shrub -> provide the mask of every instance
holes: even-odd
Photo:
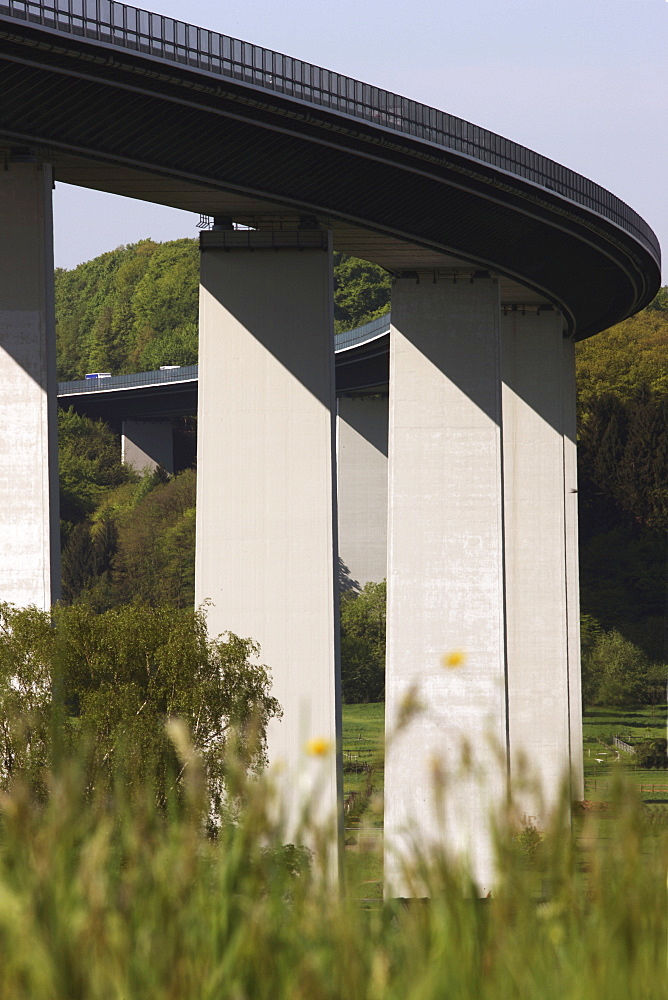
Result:
[[[165,721],[176,716],[184,721],[203,760],[209,800],[215,813],[222,809],[226,776],[226,751],[231,738],[238,758],[249,771],[257,773],[266,761],[265,729],[270,718],[281,714],[279,704],[270,696],[268,668],[255,662],[260,649],[254,642],[228,633],[213,640],[208,639],[204,612],[133,604],[98,614],[86,605],[55,608],[53,619],[35,609],[22,610],[0,605],[0,714],[3,744],[0,762],[0,786],[8,788],[18,772],[40,785],[39,776],[61,751],[84,754],[95,782],[110,789],[121,774],[128,787],[152,786],[158,802],[166,803],[170,788],[178,790],[180,772],[172,743],[165,731]]]
[[[377,702],[384,698],[385,680],[386,604],[386,582],[377,583],[368,582],[359,594],[349,591],[341,594],[341,640],[342,686],[343,699],[345,703]]]

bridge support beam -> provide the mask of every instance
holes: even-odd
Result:
[[[388,638],[386,693],[385,883],[388,896],[424,896],[428,890],[404,870],[404,860],[434,846],[468,857],[482,895],[493,886],[494,862],[492,839],[485,834],[490,812],[505,803],[507,780],[505,763],[507,731],[504,636],[501,399],[499,335],[499,287],[491,277],[455,283],[450,277],[433,282],[430,274],[426,280],[399,279],[393,288],[390,360]],[[401,727],[399,721],[415,698],[422,705],[417,718]]]
[[[380,582],[387,577],[387,483],[388,397],[361,395],[340,397],[337,402],[338,413],[337,430],[337,470],[340,582],[344,589],[363,587],[368,582]]]
[[[336,872],[340,864],[342,783],[336,748],[340,741],[340,678],[337,645],[334,364],[331,235],[320,231],[280,232],[213,231],[202,235],[200,323],[196,601],[212,600],[208,615],[210,634],[228,630],[257,641],[273,678],[273,692],[284,710],[283,720],[269,724],[269,764],[284,766],[279,779],[287,815],[286,837],[297,838],[299,811],[308,804],[316,820],[330,825],[331,871]]]
[[[46,610],[60,595],[60,569],[54,301],[53,297],[52,168],[46,164],[10,161],[0,173],[0,377],[2,408],[0,439],[0,599],[21,606],[33,605]]]
[[[524,821],[541,827],[559,806],[563,783],[572,766],[579,777],[572,790],[577,794],[581,780],[581,714],[579,704],[579,622],[577,596],[577,540],[574,422],[574,386],[571,343],[564,346],[561,315],[555,311],[510,312],[501,320],[502,338],[504,491],[509,736],[511,789]]]
[[[121,442],[121,461],[137,471],[141,472],[147,469],[154,471],[159,465],[172,475],[174,468],[173,427],[170,420],[137,420],[129,419],[122,421]]]

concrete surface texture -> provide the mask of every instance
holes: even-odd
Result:
[[[343,396],[338,399],[337,440],[337,478],[339,547],[342,586],[360,588],[367,582],[381,582],[387,576],[387,495],[388,397],[379,395]]]
[[[153,471],[160,466],[171,474],[174,470],[173,443],[173,430],[171,422],[167,420],[135,420],[129,419],[122,422],[121,445],[121,461],[137,471],[142,472],[147,469]]]
[[[331,824],[333,870],[339,866],[337,836],[341,819],[342,784],[336,748],[340,737],[339,672],[337,626],[333,331],[331,239],[324,233],[326,249],[272,249],[260,232],[257,249],[206,249],[201,264],[196,602],[213,601],[207,616],[213,636],[225,629],[260,642],[262,662],[270,666],[274,694],[285,711],[282,720],[270,724],[268,738],[271,772],[284,795],[288,838],[297,838],[300,814],[307,806],[317,820]]]
[[[571,801],[581,801],[584,797],[584,773],[583,766],[580,623],[577,458],[575,345],[571,339],[564,339],[562,343],[563,352],[562,375],[563,400],[564,492],[567,621],[571,786]]]
[[[501,411],[498,284],[491,278],[454,282],[451,276],[432,281],[431,274],[418,283],[414,278],[397,280],[393,290],[390,371],[388,573],[386,716],[385,892],[389,896],[411,896],[424,894],[402,871],[402,858],[416,846],[438,845],[469,858],[483,895],[493,887],[494,855],[487,829],[490,811],[505,803],[506,771],[503,761],[507,727],[504,654]],[[399,720],[413,699],[419,703],[418,714],[401,729]]]
[[[505,538],[507,656],[510,776],[519,811],[525,821],[540,826],[557,805],[562,781],[570,767],[569,659],[567,594],[564,437],[564,354],[561,315],[555,311],[510,312],[501,319],[501,341],[503,392],[504,518]],[[541,793],[517,787],[523,777],[541,789]]]
[[[21,606],[35,605],[45,611],[60,596],[60,557],[56,404],[55,327],[53,297],[53,243],[51,205],[52,169],[48,164],[9,161],[0,173],[0,218],[2,222],[0,248],[0,381],[2,385],[3,422],[0,446],[0,599]]]

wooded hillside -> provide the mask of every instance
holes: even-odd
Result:
[[[182,239],[161,244],[148,240],[119,248],[80,265],[71,271],[58,269],[55,274],[58,377],[60,381],[81,378],[86,372],[105,371],[117,374],[156,369],[165,364],[193,364],[197,362],[199,252],[197,239]],[[334,259],[335,328],[337,332],[355,327],[369,321],[389,309],[390,275],[380,267],[337,252]]]

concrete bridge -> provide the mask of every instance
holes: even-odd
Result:
[[[571,768],[573,797],[582,796],[576,521],[574,344],[647,305],[659,287],[660,248],[650,228],[632,209],[586,178],[500,136],[405,98],[259,47],[108,0],[0,0],[0,316],[4,420],[0,467],[0,578],[3,599],[46,607],[59,594],[51,191],[55,179],[213,215],[215,227],[201,235],[197,600],[212,599],[210,625],[259,640],[286,717],[269,732],[271,760],[283,760],[286,809],[293,821],[305,795],[320,817],[341,816],[341,777],[337,756],[306,762],[303,744],[311,735],[339,740],[340,718],[336,617],[337,534],[331,257],[333,246],[383,265],[394,274],[389,380],[387,729],[416,689],[425,708],[418,721],[393,736],[386,763],[386,884],[389,894],[408,893],[400,858],[412,845],[442,844],[469,856],[481,893],[492,885],[494,861],[485,821],[491,808],[503,808],[524,756],[537,762],[544,796],[523,795],[519,807],[540,825],[557,802],[560,777]],[[436,758],[449,781],[442,809],[432,786]],[[462,741],[469,741],[475,768],[460,769]]]

